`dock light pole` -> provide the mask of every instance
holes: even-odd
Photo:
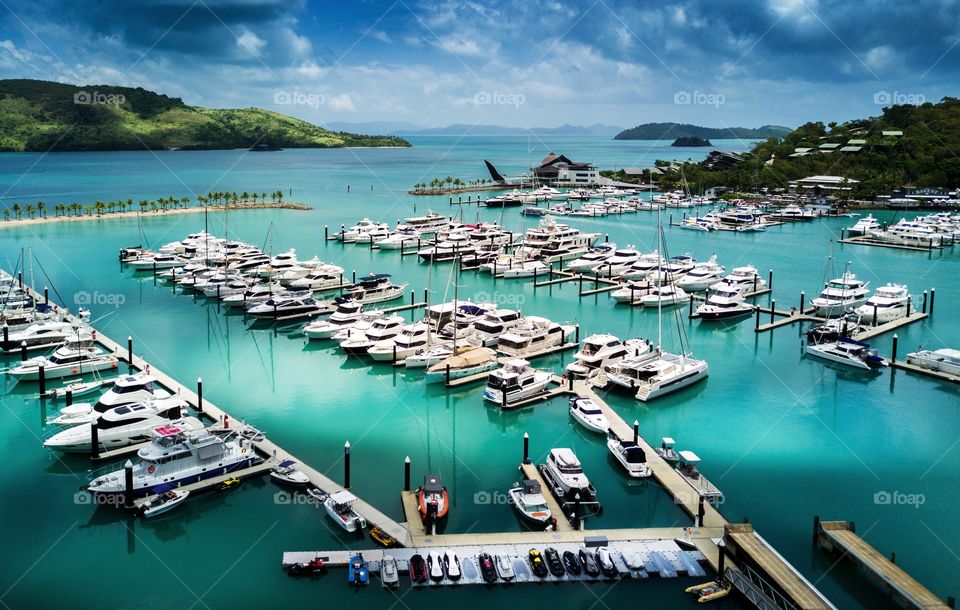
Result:
[[[411,461],[409,456],[406,456],[404,464],[404,491],[410,491],[411,485]]]
[[[96,420],[90,423],[91,441],[91,459],[95,460],[99,458],[99,428]]]
[[[124,465],[125,484],[124,503],[125,508],[133,508],[133,463],[128,459]]]
[[[44,397],[46,390],[45,365],[41,363],[38,368],[38,381],[39,385],[38,392],[40,397]]]
[[[197,382],[197,410],[199,414],[203,414],[203,389],[202,378],[198,377]]]
[[[523,436],[523,464],[530,464],[529,453],[529,435],[526,431]]]
[[[346,441],[344,447],[344,485],[345,489],[350,489],[350,445],[349,441]]]
[[[635,420],[633,424],[633,431],[634,435],[633,440],[634,444],[638,444],[639,430],[639,425],[638,420]]]

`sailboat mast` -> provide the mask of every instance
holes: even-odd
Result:
[[[657,286],[658,291],[657,308],[658,329],[657,340],[657,349],[661,351],[662,343],[662,294],[660,294],[660,289],[662,285],[663,273],[663,254],[658,253],[658,263]],[[658,206],[657,213],[657,231],[658,251],[662,249],[662,233],[661,214]]]

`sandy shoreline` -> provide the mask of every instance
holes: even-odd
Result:
[[[94,214],[68,215],[0,220],[0,229],[44,224],[78,222],[84,222],[125,218],[135,218],[139,216],[143,219],[173,215],[201,213],[205,211],[214,212],[261,209],[312,210],[312,207],[295,203],[275,203],[259,204],[239,202],[238,204],[209,206],[198,206],[144,212],[136,211],[105,213],[101,215]]]

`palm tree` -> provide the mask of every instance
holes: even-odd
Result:
[[[106,206],[102,201],[96,201],[94,205],[94,209],[95,209],[98,217],[102,215],[104,210]]]
[[[9,220],[10,216],[10,210],[8,209],[4,209],[3,212],[4,218],[5,220]]]
[[[29,204],[26,206],[26,210],[30,218],[34,218],[33,217],[36,211],[36,209],[33,204]]]
[[[116,210],[117,202],[108,202],[106,207],[109,213],[112,213]]]
[[[265,203],[265,201],[268,195],[266,192],[262,192],[260,196],[261,198],[261,203]]]
[[[186,197],[181,198],[180,203],[181,203],[183,208],[189,207],[188,206],[189,202],[190,204],[191,198],[188,196],[184,196]]]
[[[55,212],[55,216],[59,216],[64,210],[65,208],[64,204],[60,203],[57,203],[54,207]]]
[[[282,203],[283,197],[284,195],[282,189],[281,189],[279,190],[278,190],[276,195],[277,199],[277,201]]]
[[[37,209],[41,216],[46,217],[45,211],[46,209],[46,204],[42,201],[41,201],[37,203]]]
[[[18,219],[19,219],[21,215],[23,210],[21,205],[18,203],[14,203],[10,208],[13,212],[17,220]]]
[[[83,207],[89,217],[90,216],[91,216],[95,209],[95,206],[91,205],[87,205]]]
[[[457,179],[454,179],[453,183],[459,190],[464,185],[463,181],[459,178],[455,178]]]

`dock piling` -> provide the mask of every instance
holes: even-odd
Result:
[[[325,241],[329,239],[329,229],[328,225],[325,225],[324,228],[324,235]]]
[[[803,315],[804,311],[805,303],[805,291],[801,290],[800,296],[799,315]]]
[[[773,271],[771,268],[768,272],[768,277],[767,288],[772,290],[773,286],[772,285]]]
[[[523,438],[523,464],[530,464],[529,453],[529,434],[525,431]]]
[[[197,410],[199,414],[203,414],[203,395],[202,378],[198,377],[197,382]]]
[[[759,307],[756,307],[755,312],[755,332],[759,332],[760,324],[760,316],[761,312]]]
[[[820,516],[815,514],[813,521],[813,537],[812,541],[814,547],[818,546],[820,525]]]
[[[99,430],[97,420],[90,423],[91,443],[91,459],[95,460],[99,458]]]
[[[639,432],[639,424],[638,420],[634,419],[636,420],[633,423],[633,429],[634,435],[633,440],[634,444],[638,444]]]
[[[27,346],[26,341],[22,341],[21,344],[21,362],[25,362],[27,359]]]
[[[133,489],[133,464],[129,459],[124,463],[125,484],[124,503],[124,507],[129,509],[134,506]]]
[[[38,381],[39,387],[38,391],[40,397],[43,397],[46,391],[45,365],[41,363],[38,368]]]
[[[5,323],[3,326],[3,341],[5,345],[8,344],[9,340],[9,328]]]
[[[775,319],[776,304],[776,300],[774,298],[772,301],[771,299],[770,320],[770,324],[774,323]]]
[[[71,406],[73,403],[73,391],[67,388],[65,398],[65,402],[66,406]]]
[[[929,309],[929,315],[933,315],[935,295],[935,288],[931,288],[930,290]]]
[[[49,306],[49,300],[48,287],[44,286],[44,303]]]
[[[580,509],[580,505],[581,501],[580,494],[576,492],[574,500],[575,500],[574,511],[572,522],[575,530],[581,530]]]
[[[128,348],[128,363],[132,368],[133,362],[133,341],[132,336],[128,336],[127,346]]]
[[[897,358],[898,346],[898,335],[894,333],[893,338],[892,351],[891,358],[891,362],[896,362]]]
[[[350,445],[349,441],[346,441],[344,447],[344,488],[349,490],[350,486]]]
[[[696,524],[697,527],[702,527],[705,514],[704,500],[703,496],[699,496],[698,505]]]
[[[410,491],[411,485],[411,461],[409,456],[406,456],[404,464],[404,491]]]
[[[922,309],[922,313],[926,313],[927,311],[927,305],[928,299],[927,290],[924,290],[923,293]]]
[[[912,298],[909,294],[907,300],[907,308],[906,310],[907,318],[909,318],[911,313],[912,302]]]
[[[872,326],[875,326],[874,327],[878,325],[878,305],[875,303],[873,307],[873,315]]]

